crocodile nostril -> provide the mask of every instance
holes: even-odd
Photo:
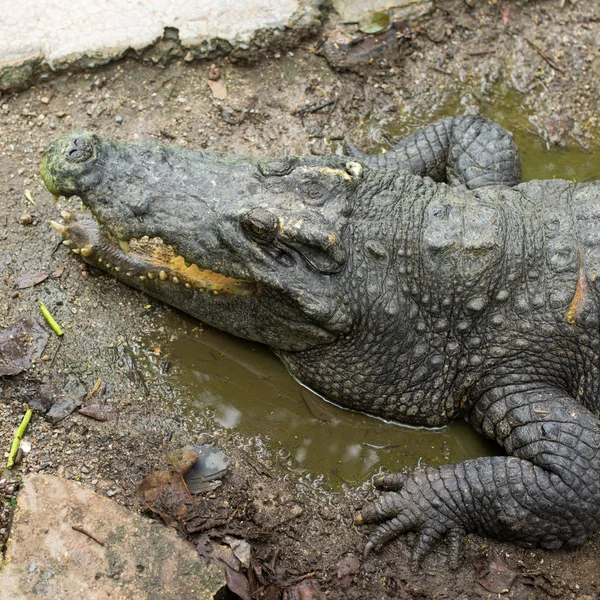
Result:
[[[69,162],[80,163],[87,161],[93,154],[93,148],[90,141],[83,137],[77,137],[72,139],[71,143],[66,153],[66,157]]]

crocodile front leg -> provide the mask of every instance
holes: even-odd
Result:
[[[365,154],[352,146],[348,147],[351,153],[370,166],[385,169],[406,169],[418,175],[431,177],[435,181],[463,184],[470,189],[499,186],[513,186],[521,183],[521,167],[519,150],[511,134],[496,123],[482,117],[470,116],[457,116],[439,120],[407,137],[388,152],[371,156]]]
[[[468,419],[479,431],[499,442],[510,456],[504,457],[487,457],[415,472],[404,481],[402,476],[386,476],[381,483],[390,490],[364,508],[356,519],[360,522],[384,521],[369,537],[366,550],[378,549],[395,536],[408,531],[417,531],[421,534],[413,553],[415,566],[434,544],[448,535],[451,539],[451,564],[457,564],[461,538],[465,532],[475,532],[524,545],[552,549],[580,544],[599,528],[600,520],[600,432],[598,420],[592,413],[556,388],[507,386],[488,391],[471,408]]]

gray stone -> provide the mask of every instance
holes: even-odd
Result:
[[[199,557],[195,549],[178,537],[175,531],[130,511],[114,502],[87,489],[77,483],[48,475],[30,474],[23,479],[5,559],[0,575],[0,600],[26,600],[30,598],[72,600],[84,598],[91,600],[109,598],[116,600],[179,600],[184,598],[210,600],[226,585],[223,566]]]

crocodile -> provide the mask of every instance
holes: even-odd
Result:
[[[510,133],[482,117],[462,116],[439,120],[408,137],[387,153],[371,156],[354,149],[345,156],[254,158],[214,152],[198,152],[155,142],[125,143],[80,130],[57,138],[43,155],[40,174],[52,195],[79,196],[90,211],[89,216],[64,215],[67,223],[54,223],[73,252],[121,280],[230,333],[270,345],[295,377],[324,397],[344,407],[411,425],[440,426],[464,417],[477,431],[500,444],[506,454],[375,477],[380,493],[358,513],[356,523],[373,523],[366,542],[366,554],[405,532],[417,532],[412,558],[414,566],[444,538],[449,542],[451,567],[458,564],[466,534],[472,532],[527,546],[553,549],[581,544],[597,530],[600,520],[600,438],[599,421],[600,298],[597,289],[600,266],[600,184],[552,180],[521,182],[520,154]]]

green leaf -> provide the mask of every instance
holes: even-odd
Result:
[[[382,32],[389,28],[390,24],[390,16],[383,12],[376,12],[369,16],[359,22],[359,30],[368,34],[374,34]]]

